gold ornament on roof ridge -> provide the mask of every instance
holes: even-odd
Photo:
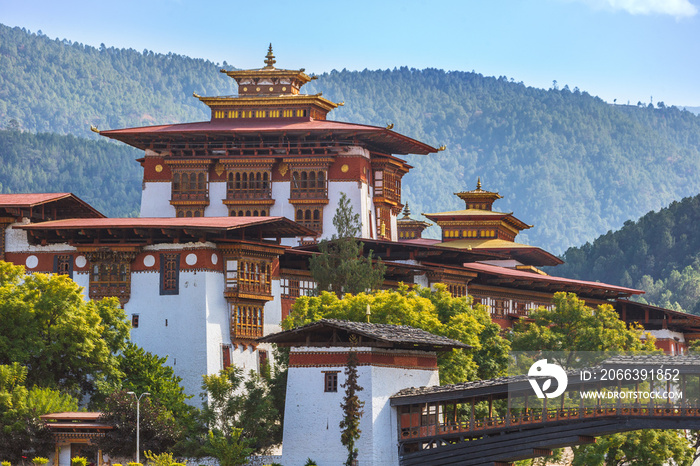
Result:
[[[269,46],[265,61],[266,65],[263,69],[275,69],[274,66],[276,62],[275,57],[273,54],[272,45],[270,42]]]
[[[480,177],[478,177],[476,189],[479,190],[480,190],[482,186],[481,184]]]

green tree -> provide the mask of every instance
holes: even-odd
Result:
[[[99,448],[107,452],[112,456],[120,456],[131,457],[136,450],[137,403],[135,397],[123,389],[107,397],[100,421],[112,425],[113,429],[108,430],[104,437],[100,437],[96,442]],[[169,410],[156,401],[144,396],[141,400],[139,408],[140,422],[140,446],[141,452],[150,451],[157,453],[162,453],[170,450],[181,440],[184,433]]]
[[[333,219],[333,223],[337,232],[330,241],[322,240],[319,244],[319,254],[310,258],[309,263],[310,270],[319,291],[330,291],[341,297],[343,293],[357,293],[378,288],[383,282],[385,267],[381,260],[373,263],[373,251],[369,251],[366,258],[363,253],[364,244],[356,239],[361,230],[359,214],[354,213],[349,199],[345,193],[341,193],[341,197]]]
[[[182,379],[174,374],[174,370],[167,364],[167,357],[161,357],[147,351],[129,341],[117,356],[117,368],[121,376],[119,379],[110,381],[100,388],[100,394],[93,398],[93,405],[98,406],[111,393],[122,390],[138,393],[149,392],[151,400],[155,400],[171,412],[175,418],[179,420],[184,416],[188,416],[192,414],[193,407],[186,404],[186,400],[192,397],[185,394],[184,389],[180,384]]]
[[[203,376],[202,395],[204,402],[200,415],[208,436],[203,441],[205,449],[220,448],[224,441],[230,445],[222,450],[227,453],[249,449],[253,452],[267,452],[273,446],[281,442],[282,429],[279,412],[276,408],[267,379],[252,371],[244,378],[242,369],[231,365],[217,374]]]
[[[352,466],[354,460],[356,460],[358,455],[358,449],[355,445],[361,434],[360,425],[360,421],[363,414],[364,402],[359,400],[358,392],[364,389],[359,385],[357,369],[358,361],[357,353],[352,349],[348,354],[347,364],[345,368],[345,383],[340,386],[345,389],[345,393],[341,407],[343,411],[343,418],[338,426],[341,428],[341,443],[348,449],[348,456],[345,463],[346,466]]]
[[[573,293],[556,293],[553,298],[554,308],[550,310],[541,308],[530,315],[531,322],[522,321],[516,324],[511,335],[512,347],[514,351],[566,351],[572,361],[578,351],[600,351],[653,352],[657,350],[654,345],[654,338],[638,326],[629,326],[621,320],[609,304],[601,305],[594,309],[589,307]],[[640,431],[601,437],[596,444],[574,447],[574,465],[620,465],[625,464],[664,465],[672,458],[676,464],[692,464],[692,450],[688,440],[677,431]]]
[[[550,310],[541,308],[531,313],[530,320],[517,322],[511,335],[511,343],[513,351],[567,351],[573,359],[578,351],[655,351],[654,338],[639,326],[632,325],[628,326],[608,304],[599,305],[594,309],[589,307],[573,293],[560,292],[553,296],[554,307]]]
[[[97,302],[84,300],[81,288],[67,276],[39,274],[24,275],[24,268],[0,261],[0,321],[4,323],[0,328],[0,364],[18,363],[29,368],[26,384],[57,388],[68,391],[73,395],[88,394],[95,392],[95,385],[107,379],[120,377],[115,353],[123,348],[128,337],[129,327],[124,313],[116,299],[110,298]]]
[[[610,466],[630,465],[661,466],[669,464],[669,458],[673,459],[673,464],[680,466],[689,466],[693,464],[694,458],[694,449],[689,447],[689,440],[679,431],[645,430],[616,434],[599,438],[595,444],[574,447],[574,459],[571,466],[589,466],[593,465]]]
[[[366,321],[366,309],[369,304],[371,311],[370,322],[410,326],[455,339],[473,347],[467,351],[456,349],[438,356],[441,383],[447,384],[500,376],[505,374],[509,343],[499,335],[500,327],[491,321],[489,313],[484,306],[472,304],[471,298],[454,298],[441,283],[432,290],[418,286],[411,289],[402,284],[398,290],[383,290],[372,293],[346,294],[342,299],[331,293],[324,292],[318,297],[301,297],[296,300],[288,317],[282,323],[283,328],[289,329],[325,318],[330,318],[362,322]]]
[[[4,459],[16,463],[23,461],[23,456],[34,455],[46,455],[50,452],[53,445],[52,435],[38,416],[46,413],[32,409],[30,405],[30,391],[25,387],[27,373],[27,369],[18,363],[14,363],[10,365],[0,365],[0,451]],[[38,395],[36,392],[32,398],[35,402]]]

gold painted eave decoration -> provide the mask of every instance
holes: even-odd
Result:
[[[275,96],[240,96],[236,97],[226,96],[209,97],[197,96],[198,99],[210,107],[231,107],[229,108],[263,106],[267,107],[276,106],[282,107],[304,105],[315,105],[329,111],[338,107],[340,105],[318,95],[279,95]]]

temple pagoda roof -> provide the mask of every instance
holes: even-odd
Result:
[[[645,293],[641,290],[598,282],[594,282],[544,275],[530,271],[479,263],[466,263],[464,268],[478,273],[478,282],[487,285],[491,284],[501,286],[506,284],[510,287],[531,290],[535,288],[539,290],[551,292],[574,292],[582,296],[603,299],[621,298]]]
[[[284,217],[191,217],[145,218],[132,218],[67,219],[17,226],[27,231],[29,240],[35,242],[83,244],[92,244],[96,241],[102,243],[131,245],[136,244],[171,243],[176,239],[179,243],[212,241],[216,242],[237,241],[261,241],[265,238],[313,236],[315,232]]]
[[[464,203],[484,201],[491,204],[498,199],[502,199],[502,197],[496,192],[487,191],[482,189],[481,185],[480,176],[477,181],[477,185],[475,190],[459,192],[460,193],[453,193],[466,202]]]
[[[456,348],[471,348],[471,346],[449,338],[433,334],[421,329],[408,326],[357,322],[333,319],[323,319],[294,329],[269,335],[258,339],[259,342],[275,343],[279,346],[287,347],[292,346],[348,347],[357,346],[361,347],[366,346],[374,347],[431,351],[446,351]],[[350,336],[360,337],[359,342],[352,342]]]
[[[411,218],[411,214],[408,202],[406,202],[403,212],[403,216],[401,218],[397,218],[397,221],[400,226],[411,227],[418,227],[424,229],[431,226],[431,223],[416,219]]]
[[[487,219],[494,220],[501,220],[511,225],[519,230],[531,229],[533,225],[529,225],[513,216],[513,213],[504,213],[490,210],[474,209],[459,210],[435,213],[423,213],[424,216],[437,223],[447,221],[458,221],[462,220],[466,221]]]
[[[309,140],[328,140],[346,144],[363,144],[370,149],[389,154],[418,154],[422,155],[437,152],[437,148],[398,133],[384,127],[357,124],[326,120],[309,120],[303,121],[272,121],[233,119],[226,119],[201,122],[150,126],[100,131],[102,136],[117,140],[143,150],[149,149],[158,150],[156,146],[162,143],[164,149],[167,144],[180,142],[208,144],[214,139],[236,144],[254,139],[259,144],[262,139],[295,138]]]
[[[494,238],[475,238],[473,239],[460,239],[439,243],[434,246],[441,248],[466,250],[485,253],[499,253],[510,257],[524,264],[538,266],[554,266],[563,264],[562,260],[550,253],[538,247]]]
[[[4,214],[19,217],[27,217],[34,221],[53,220],[64,218],[104,218],[104,215],[72,193],[28,193],[24,194],[0,194],[0,216]]]
[[[237,70],[229,70],[221,69],[220,71],[235,80],[239,86],[239,95],[269,95],[275,93],[298,94],[300,88],[308,82],[317,78],[314,76],[310,76],[305,73],[305,69],[292,70],[275,68],[276,60],[270,43],[264,62],[265,66],[259,69]],[[278,85],[283,84],[283,89]],[[250,84],[250,89],[246,86]],[[272,88],[268,87],[272,84]]]

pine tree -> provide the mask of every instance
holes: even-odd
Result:
[[[345,370],[346,382],[340,386],[345,389],[345,395],[341,406],[344,414],[343,419],[339,425],[341,429],[341,443],[348,449],[348,457],[345,463],[346,466],[351,466],[358,455],[358,449],[355,445],[356,441],[360,438],[361,431],[359,428],[360,420],[363,414],[364,402],[359,400],[357,392],[364,390],[358,383],[358,375],[357,370],[358,360],[357,353],[352,349],[348,354],[348,361]]]
[[[333,219],[333,223],[337,232],[330,241],[322,240],[319,245],[320,254],[310,258],[310,271],[317,284],[318,291],[331,291],[340,297],[345,293],[357,294],[361,292],[378,288],[383,283],[385,267],[381,260],[373,264],[372,251],[365,258],[362,253],[364,244],[355,238],[361,231],[359,214],[354,214],[349,198],[342,192],[339,204]]]

